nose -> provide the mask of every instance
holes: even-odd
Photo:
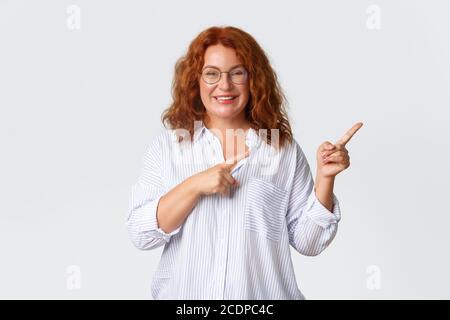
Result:
[[[224,91],[227,91],[231,89],[232,85],[232,84],[231,80],[229,76],[229,73],[222,73],[221,80],[220,78],[219,84],[219,88]]]

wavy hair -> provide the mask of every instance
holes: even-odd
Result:
[[[249,85],[250,97],[245,109],[246,119],[257,132],[261,129],[267,129],[264,139],[270,145],[272,141],[271,129],[278,129],[279,146],[283,146],[286,141],[292,142],[293,137],[286,111],[286,99],[278,82],[277,76],[270,64],[269,60],[264,51],[253,37],[244,31],[235,27],[229,26],[225,27],[211,27],[201,32],[190,44],[187,53],[176,62],[172,88],[173,103],[163,113],[161,118],[164,125],[167,129],[167,124],[172,129],[183,129],[188,130],[192,139],[194,132],[194,121],[203,121],[207,111],[200,98],[199,75],[203,67],[205,51],[210,46],[218,44],[234,49],[238,58],[249,73]]]

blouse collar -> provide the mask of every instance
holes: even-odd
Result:
[[[198,141],[205,138],[208,140],[206,141],[212,142],[216,137],[213,132],[206,127],[204,126],[203,122],[199,121],[201,124],[195,129],[194,133],[193,142],[194,144]],[[259,147],[261,140],[255,129],[251,128],[249,128],[247,132],[245,141],[247,146],[252,147]]]

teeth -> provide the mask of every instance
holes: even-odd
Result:
[[[231,96],[230,96],[228,97],[217,97],[218,100],[231,100],[235,98]]]

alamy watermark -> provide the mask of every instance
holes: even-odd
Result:
[[[273,175],[278,171],[279,165],[281,159],[279,129],[270,129],[270,145],[267,144],[268,136],[268,129],[261,129],[256,133],[248,131],[246,136],[244,129],[226,129],[224,138],[221,131],[217,129],[211,128],[209,133],[223,141],[230,141],[235,137],[244,140],[251,145],[250,149],[250,153],[263,145],[263,150],[258,157],[249,157],[247,160],[250,165],[257,164],[262,175]],[[177,165],[206,164],[211,166],[215,163],[208,163],[208,161],[213,161],[217,156],[216,152],[223,152],[212,144],[209,145],[205,144],[197,145],[192,143],[193,139],[195,141],[201,133],[202,121],[194,121],[194,137],[191,137],[190,132],[185,129],[168,129],[169,133],[172,137],[173,141],[170,158],[173,163]],[[245,154],[245,145],[241,144],[237,144],[235,148],[237,155],[241,155]],[[179,137],[183,137],[181,141],[177,142]]]
[[[371,265],[366,268],[367,277],[366,281],[366,285],[367,289],[372,290],[380,290],[381,288],[381,269],[379,266],[375,265]]]
[[[66,25],[67,27],[70,31],[79,30],[81,29],[81,8],[77,5],[72,5],[74,4],[67,6],[66,13],[67,14]]]
[[[81,289],[81,269],[79,266],[75,265],[71,265],[66,268],[67,279],[66,277],[66,288],[69,290],[77,290]]]
[[[381,9],[379,5],[371,5],[367,7],[366,12],[367,16],[366,25],[367,29],[372,30],[380,30],[381,28]]]

